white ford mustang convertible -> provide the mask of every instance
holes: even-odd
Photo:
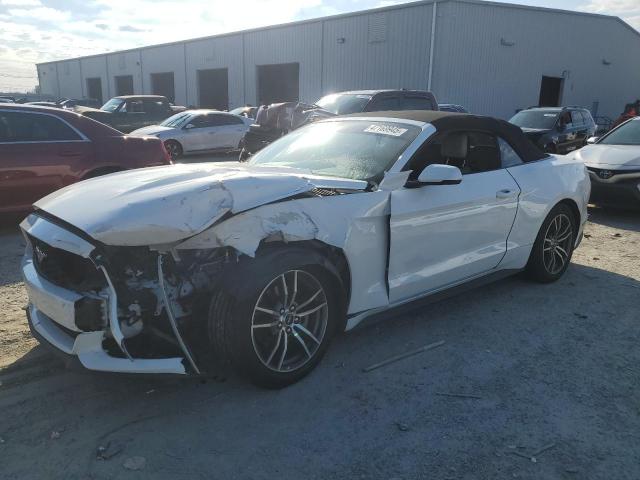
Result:
[[[294,131],[258,153],[246,164],[232,163],[177,165],[128,171],[84,181],[54,193],[36,203],[34,212],[20,224],[28,243],[22,269],[29,295],[28,316],[33,334],[87,369],[112,372],[202,374],[215,362],[230,363],[257,384],[278,388],[299,380],[317,365],[335,333],[353,328],[368,317],[409,302],[438,298],[455,291],[523,270],[537,281],[551,282],[563,275],[582,236],[591,185],[584,164],[541,152],[526,139],[518,127],[491,118],[438,112],[385,112],[329,119]]]

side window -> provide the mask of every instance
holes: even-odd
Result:
[[[466,160],[461,169],[463,173],[479,173],[487,171],[494,170],[501,168],[501,163],[500,152],[496,136],[488,133],[480,132],[468,132],[468,152]]]
[[[128,100],[126,104],[126,111],[126,112],[131,113],[143,113],[146,111],[142,100]],[[125,111],[125,110],[121,110],[121,111]]]
[[[392,111],[401,109],[399,97],[384,97],[373,100],[372,104],[367,107],[367,111]]]
[[[496,136],[485,132],[465,131],[454,131],[440,134],[421,147],[407,164],[404,170],[413,170],[409,178],[415,180],[428,165],[435,164],[444,164],[458,167],[463,174],[474,174],[498,169],[502,167],[501,153]]]
[[[211,126],[210,123],[209,119],[207,115],[200,115],[193,118],[188,123],[194,126],[194,128],[202,128],[206,127]]]
[[[571,115],[569,111],[564,111],[560,116],[558,121],[559,125],[563,125],[568,128],[572,127],[572,122]]]
[[[423,97],[412,96],[408,96],[403,99],[403,110],[433,110],[434,106],[429,98]]]
[[[162,100],[157,100],[145,99],[143,103],[144,103],[144,112],[154,114],[159,113],[163,113],[169,110],[169,105]]]
[[[241,120],[235,118],[230,115],[224,115],[216,114],[214,115],[210,115],[211,119],[211,126],[222,126],[233,125],[238,123],[242,123]]]
[[[68,141],[81,140],[81,138],[74,130],[61,120],[50,115],[35,114],[15,112],[2,112],[0,115],[0,142],[37,142],[60,141]]]
[[[519,155],[513,149],[510,144],[501,138],[498,138],[498,143],[500,151],[501,162],[501,166],[504,168],[513,167],[511,166],[521,165],[523,162]]]
[[[581,112],[577,111],[571,111],[571,120],[574,127],[579,127],[584,125],[583,117],[582,116]]]

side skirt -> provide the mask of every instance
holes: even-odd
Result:
[[[524,270],[522,269],[503,269],[479,276],[465,282],[421,295],[386,306],[350,315],[347,319],[345,331],[351,330],[363,323],[374,323],[429,304],[438,302],[476,288],[516,274]]]

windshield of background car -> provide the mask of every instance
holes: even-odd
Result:
[[[509,120],[509,122],[522,128],[541,129],[552,129],[555,125],[558,114],[557,112],[538,110],[525,110],[518,113]]]
[[[640,146],[640,121],[636,120],[632,120],[625,123],[616,129],[612,131],[598,142],[598,144],[613,145],[636,145]]]
[[[371,95],[357,94],[332,94],[324,97],[315,103],[320,107],[337,115],[343,115],[362,112],[367,104],[371,99]]]
[[[110,112],[114,112],[118,110],[125,102],[124,100],[115,98],[112,98],[101,107],[101,110]]]
[[[249,163],[255,165],[288,167],[306,170],[318,175],[370,181],[378,183],[382,178],[385,171],[389,169],[407,147],[422,130],[417,126],[401,123],[378,121],[346,120],[342,121],[316,123],[291,132],[253,156]]]
[[[194,116],[190,113],[186,112],[181,112],[170,117],[161,122],[159,126],[172,127],[177,127],[181,126],[190,120]]]

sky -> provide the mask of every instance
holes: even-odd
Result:
[[[399,0],[132,0],[0,0],[0,92],[16,91],[23,92],[31,89],[37,84],[36,63],[187,39],[250,28],[330,15],[408,2]],[[619,16],[640,31],[640,0],[505,0],[511,3],[516,3],[614,15]]]

